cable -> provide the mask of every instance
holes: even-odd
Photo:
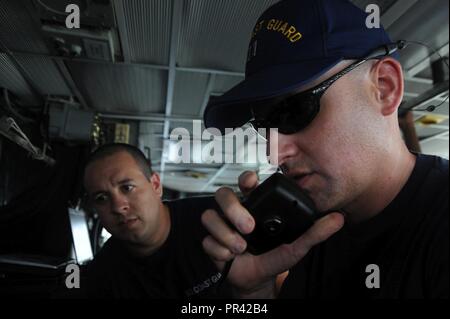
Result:
[[[62,12],[54,9],[43,3],[42,2],[41,0],[36,0],[37,2],[38,3],[48,11],[49,11],[55,14],[62,15],[68,15],[64,12]]]
[[[418,45],[424,47],[432,51],[432,53],[440,57],[440,58],[445,64],[450,71],[450,67],[448,61],[435,49],[433,47],[419,41],[404,41],[402,42],[407,45],[403,46],[405,47],[410,44],[413,44]],[[444,101],[437,105],[429,105],[427,108],[414,110],[415,111],[428,112],[432,112],[443,105],[444,103],[448,101],[449,97],[448,94]]]
[[[443,102],[442,102],[438,105],[437,106],[433,105],[428,106],[426,109],[428,112],[433,112],[438,108],[442,106],[442,105],[448,101],[449,97],[448,94],[447,96],[444,100]],[[420,111],[422,110],[418,110],[416,111]]]
[[[55,9],[54,9],[46,4],[41,1],[43,0],[37,0],[35,1],[45,9],[50,12],[60,15],[66,16],[69,14],[66,12],[59,11]],[[83,13],[88,12],[90,7],[90,1],[83,1],[83,3],[85,7],[83,11],[80,11]],[[80,4],[77,5],[80,6]]]
[[[34,159],[46,161],[50,165],[55,165],[55,160],[47,156],[46,153],[47,146],[48,145],[44,144],[44,149],[41,153],[40,149],[34,146],[25,134],[16,123],[13,118],[9,117],[2,117],[0,120],[0,133],[28,151]]]
[[[438,51],[432,47],[426,44],[419,41],[412,41],[406,40],[408,41],[403,41],[407,44],[413,44],[422,46],[431,50],[433,54],[439,55],[438,56],[442,59],[443,59],[445,64],[446,64],[448,68],[450,68],[448,63]]]
[[[7,89],[5,88],[3,88],[3,93],[4,99],[6,103],[6,107],[9,112],[14,116],[21,121],[25,123],[33,123],[34,121],[33,119],[27,118],[23,116],[16,111],[15,111],[9,98],[9,93]]]
[[[448,94],[444,101],[442,101],[439,105],[435,106],[436,105],[430,105],[426,108],[422,109],[417,109],[413,111],[428,112],[434,112],[437,108],[441,107],[444,103],[448,101],[449,97]]]

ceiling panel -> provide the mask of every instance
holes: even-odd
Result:
[[[21,55],[16,57],[21,66],[26,69],[31,79],[41,94],[46,95],[50,94],[53,95],[61,95],[68,96],[72,94],[60,72],[51,58],[43,56],[29,56]]]
[[[202,107],[207,89],[209,76],[208,74],[202,73],[176,72],[175,85],[172,110],[172,115],[200,117],[200,111]]]
[[[408,70],[421,61],[429,56],[433,49],[438,49],[449,43],[449,1],[445,0],[422,0],[416,2],[407,12],[394,22],[389,29],[389,33],[393,40],[398,40],[402,39],[412,41],[417,41],[425,43],[431,47],[431,49],[422,46],[412,45],[410,49],[405,50],[401,55],[401,61],[403,62],[404,68]],[[439,57],[434,55],[433,60]]]
[[[195,128],[193,122],[183,122],[171,121],[170,124],[170,128],[169,133],[178,128],[187,130],[192,137],[194,134],[194,127],[196,130],[196,135],[200,135],[204,133],[205,127],[202,121],[200,122],[195,122]]]
[[[28,1],[25,6],[23,0],[0,0],[0,49],[3,50],[2,46],[6,46],[11,51],[28,52],[46,54],[48,50],[40,33],[40,24],[38,19],[30,14],[28,8],[32,2]]]
[[[448,150],[449,140],[447,135],[447,138],[439,139],[435,139],[428,141],[424,143],[421,143],[422,153],[426,154],[430,154],[440,156],[444,158],[449,159],[449,148]]]
[[[119,112],[143,114],[148,113],[159,113],[164,112],[167,80],[167,71],[144,68],[138,66],[126,65],[116,65],[100,63],[70,62],[68,66],[75,82],[90,106],[99,111],[106,112]]]
[[[215,79],[214,85],[211,93],[222,94],[224,93],[239,83],[243,80],[244,80],[244,77],[235,76],[231,76],[217,75]]]
[[[145,147],[149,147],[151,151],[151,159],[154,164],[161,159],[161,155],[163,148],[162,134],[163,132],[163,122],[141,122],[139,129],[139,145],[141,148]]]
[[[123,23],[121,26],[119,22],[119,32],[122,42],[122,46],[128,46],[130,54],[130,60],[133,62],[158,64],[167,65],[169,56],[172,12],[172,5],[173,1],[161,0],[117,0],[113,2],[116,10],[116,16],[123,18]]]
[[[433,87],[433,84],[431,83],[425,83],[417,81],[405,80],[405,89],[404,87],[405,92],[413,93],[416,94],[420,94],[425,93],[425,92]]]
[[[435,128],[431,126],[417,125],[416,126],[416,131],[418,136],[424,138],[426,138],[434,136],[438,134],[440,134],[446,131],[446,130],[439,128]]]
[[[200,67],[242,72],[244,69],[248,44],[252,30],[260,14],[277,0],[221,0],[211,1],[185,0],[183,4],[183,19],[181,23],[181,33],[177,51],[177,61],[180,66],[187,67]]]
[[[31,89],[17,69],[14,64],[6,54],[0,53],[0,87],[6,88],[20,98],[23,102],[28,103],[36,103],[36,99],[33,95]]]

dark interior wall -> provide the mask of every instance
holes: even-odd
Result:
[[[0,165],[0,225],[0,254],[9,253],[24,253],[63,257],[67,257],[70,250],[72,240],[67,210],[69,201],[75,201],[80,192],[80,174],[82,159],[87,151],[85,147],[52,143],[52,154],[57,163],[51,168],[43,162],[30,158],[25,150],[2,138]]]

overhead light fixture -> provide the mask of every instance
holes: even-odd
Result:
[[[425,115],[417,119],[415,122],[419,124],[424,126],[433,125],[437,125],[445,121],[447,118],[444,116],[436,114],[427,114],[429,115]]]

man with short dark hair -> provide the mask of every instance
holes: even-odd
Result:
[[[277,277],[289,270],[279,296],[293,298],[439,298],[449,297],[448,161],[437,157],[411,153],[402,139],[399,128],[397,110],[402,100],[404,87],[402,68],[395,56],[404,43],[392,43],[383,28],[367,28],[366,14],[346,0],[283,0],[272,6],[258,20],[250,43],[245,80],[209,104],[204,114],[206,127],[217,127],[223,131],[227,127],[238,127],[250,121],[255,127],[271,129],[268,147],[273,147],[272,140],[277,139],[278,149],[271,149],[271,163],[277,161],[283,170],[314,202],[320,212],[330,212],[295,241],[258,256],[246,252],[246,242],[240,234],[250,234],[255,227],[255,221],[231,190],[223,187],[215,194],[225,216],[239,232],[232,230],[215,210],[207,210],[201,218],[210,235],[203,242],[204,248],[220,269],[234,259],[227,277],[238,297],[275,297]],[[239,185],[244,194],[251,192],[258,184],[256,173],[247,172],[240,176]]]
[[[220,275],[213,264],[202,250],[201,242],[206,233],[200,222],[200,215],[203,210],[214,205],[213,198],[199,198],[168,202],[161,202],[162,188],[159,175],[151,170],[150,163],[139,149],[133,146],[124,144],[108,144],[101,147],[93,153],[87,161],[84,176],[84,183],[88,196],[89,205],[98,215],[102,224],[112,235],[89,267],[87,287],[88,295],[95,298],[171,298],[194,297],[219,297],[225,292],[216,287]]]

